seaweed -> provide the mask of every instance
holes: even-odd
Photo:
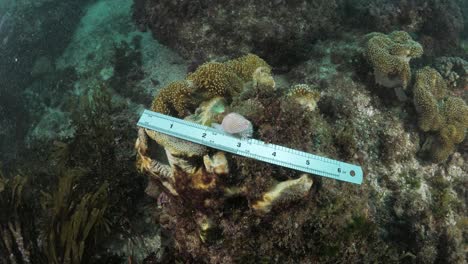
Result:
[[[92,255],[94,245],[98,240],[101,231],[110,232],[109,221],[106,217],[106,212],[108,204],[108,185],[105,181],[96,191],[84,192],[80,188],[78,179],[83,172],[76,170],[72,170],[61,176],[58,180],[57,188],[52,193],[42,192],[41,206],[48,216],[44,228],[44,241],[43,250],[47,257],[49,263],[87,263],[87,259]]]
[[[43,258],[39,251],[36,243],[38,235],[36,231],[36,226],[33,219],[36,211],[35,205],[31,195],[31,187],[28,183],[28,178],[18,173],[14,177],[9,177],[3,173],[0,166],[0,208],[3,208],[0,211],[0,253],[0,263],[30,263],[32,258],[39,262]]]

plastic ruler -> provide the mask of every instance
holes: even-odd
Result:
[[[269,143],[253,139],[241,138],[237,137],[216,129],[191,122],[147,110],[144,110],[137,124],[138,126],[166,134],[192,142],[246,157],[289,168],[342,181],[358,184],[362,184],[363,175],[362,168],[359,166],[335,160]]]

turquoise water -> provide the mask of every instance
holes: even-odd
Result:
[[[468,2],[464,0],[331,0],[253,1],[93,0],[0,0],[0,263],[466,263],[466,192],[468,169]],[[325,170],[323,163],[305,172],[276,165],[285,160],[274,151],[277,162],[264,163],[259,156],[243,157],[138,128],[136,124],[144,108],[230,133],[243,145],[250,138],[360,166],[364,173],[362,184],[353,184],[312,173]],[[301,155],[293,157],[296,165],[303,161]]]

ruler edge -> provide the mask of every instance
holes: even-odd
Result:
[[[302,170],[279,164],[277,164],[278,161],[273,159],[263,158],[274,161],[274,162],[262,160],[257,158],[254,158],[255,159],[275,165],[306,173],[310,173],[315,175],[353,184],[361,185],[363,181],[364,175],[362,167],[358,165],[337,160],[332,159],[311,153],[286,147],[284,146],[268,143],[252,138],[237,138],[223,131],[217,130],[214,128],[195,123],[185,120],[149,110],[144,108],[137,123],[137,126],[147,129],[153,130],[161,133],[183,139],[196,144],[200,144],[200,142],[192,141],[189,137],[176,133],[180,136],[173,135],[164,131],[166,129],[156,129],[140,122],[145,114],[151,116],[151,117],[162,118],[176,122],[183,122],[183,124],[201,129],[205,131],[221,134],[227,137],[235,138],[237,140],[248,142],[254,141],[254,142],[266,144],[283,148],[304,154],[305,156],[310,156],[322,162],[331,163],[337,165],[342,164],[348,167],[352,167],[356,172],[356,177],[352,176],[355,181],[351,181],[340,179],[339,177],[329,176],[334,174],[326,172],[321,174],[329,174],[327,175],[322,175],[312,172]],[[233,151],[228,148],[213,147],[211,143],[204,142],[203,145],[213,148],[222,150],[233,154],[249,158],[253,157],[249,155],[240,154],[236,151]],[[305,167],[309,170],[312,168]],[[312,169],[312,170],[318,171],[319,170]]]

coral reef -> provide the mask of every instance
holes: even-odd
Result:
[[[381,261],[399,263],[407,261],[463,263],[463,235],[467,233],[460,228],[464,223],[466,203],[462,201],[464,193],[463,187],[457,188],[453,185],[466,183],[466,154],[455,152],[446,164],[434,164],[425,162],[416,155],[421,143],[419,129],[416,125],[411,109],[401,105],[394,107],[383,107],[382,99],[370,93],[368,88],[344,76],[336,76],[322,93],[319,109],[338,121],[336,128],[353,125],[355,132],[348,136],[347,146],[353,143],[357,151],[353,154],[356,158],[364,160],[363,167],[366,174],[366,183],[362,188],[369,188],[368,212],[372,217],[372,222],[365,225],[369,228],[382,227],[384,232],[378,232],[384,242],[396,255],[384,253],[378,257]],[[370,234],[365,234],[368,246],[379,248],[378,240]],[[358,227],[359,217],[352,225],[354,230]],[[393,259],[397,254],[401,257]],[[370,259],[376,259],[375,255]]]
[[[298,177],[288,170],[284,169],[277,170],[274,166],[240,157],[233,156],[153,131],[141,129],[135,145],[138,153],[138,168],[149,175],[149,183],[146,192],[157,199],[158,193],[155,189],[158,185],[169,198],[169,202],[162,207],[162,214],[168,222],[160,223],[173,233],[180,254],[191,253],[190,259],[207,261],[214,256],[211,247],[212,243],[224,243],[226,247],[222,254],[227,262],[231,262],[239,245],[232,244],[223,237],[229,237],[226,224],[238,226],[229,229],[241,227],[232,217],[219,217],[220,213],[234,205],[239,218],[259,220],[270,212],[287,212],[289,207],[293,208],[310,193],[313,181],[310,175],[304,174]],[[258,135],[261,139],[303,148],[304,141],[300,134],[287,136],[281,131],[273,132],[274,129],[285,129],[295,118],[278,120],[278,116],[289,116],[294,113],[309,126],[321,121],[319,116],[301,114],[311,103],[316,104],[318,93],[308,88],[293,88],[291,94],[261,93],[266,89],[256,89],[258,85],[275,85],[271,77],[267,78],[266,63],[250,54],[243,57],[222,63],[209,63],[210,67],[215,66],[219,69],[225,69],[223,65],[246,64],[237,66],[244,77],[240,78],[233,72],[226,74],[220,70],[218,74],[228,77],[233,75],[243,81],[242,90],[238,89],[235,93],[225,93],[222,99],[208,89],[207,84],[217,83],[219,87],[225,82],[201,81],[193,81],[193,91],[208,91],[203,97],[213,99],[199,103],[200,107],[193,111],[191,104],[185,104],[186,110],[194,113],[184,117],[188,120],[208,124],[223,119],[222,126],[232,132],[238,132],[239,125],[232,127],[231,115],[236,120],[241,116],[235,112],[244,112],[252,123],[246,128],[252,134],[252,125],[260,125]],[[194,75],[220,80],[217,74],[207,74],[204,64],[186,78],[195,80]],[[168,165],[152,154],[156,150],[153,141],[164,148]],[[153,100],[162,106],[173,99],[165,95],[164,90]],[[196,216],[193,220],[180,215],[174,215],[175,210],[192,210]],[[264,111],[254,112],[244,111],[250,108],[249,104],[261,105]],[[276,110],[269,113],[265,105],[279,104],[280,98],[284,98]],[[257,69],[261,70],[264,81],[253,82],[258,75]],[[273,120],[285,123],[275,128],[271,126]],[[249,58],[255,58],[258,66],[255,70]],[[197,101],[199,94],[191,97]],[[326,145],[325,141],[315,144]],[[243,220],[243,225],[251,225]],[[274,87],[265,90],[275,91]],[[293,122],[300,126],[301,122]],[[242,236],[250,235],[243,232]],[[245,78],[250,75],[250,80]],[[222,106],[223,101],[227,106]]]
[[[466,196],[468,177],[467,100],[468,0],[260,0],[256,1],[118,0],[79,1],[63,0],[0,0],[0,207],[0,263],[366,263],[465,263],[468,238]],[[240,135],[360,165],[365,173],[363,184],[358,186],[299,172],[217,150],[135,127],[139,115],[144,107],[206,126],[226,123],[226,130],[246,132]],[[374,62],[363,57],[373,36],[373,50],[384,51],[385,63],[375,62],[385,68],[398,68],[380,76],[373,74]],[[374,81],[376,76],[380,83],[411,87],[396,97],[391,89],[384,89]],[[422,45],[425,54],[414,59]]]
[[[189,221],[180,216],[180,212],[194,206],[176,202],[181,198],[171,198],[161,209],[161,224],[172,232],[176,245],[180,248],[177,254],[181,259],[199,262],[225,263],[250,262],[278,262],[289,263],[314,259],[318,262],[336,262],[344,258],[346,262],[381,260],[385,262],[397,262],[404,259],[430,262],[445,261],[457,263],[463,259],[462,238],[463,233],[458,225],[463,222],[464,203],[456,203],[464,191],[454,189],[454,184],[465,182],[462,175],[468,167],[458,153],[453,154],[448,171],[441,165],[426,165],[415,158],[419,147],[419,127],[406,125],[414,119],[404,115],[400,105],[395,109],[386,109],[378,97],[372,95],[362,84],[354,82],[350,77],[336,75],[316,90],[321,90],[320,98],[314,111],[306,111],[302,105],[288,96],[289,89],[279,87],[266,94],[258,90],[249,91],[248,87],[226,107],[226,111],[240,113],[254,124],[254,138],[299,149],[362,162],[366,175],[366,183],[358,189],[321,178],[313,178],[314,184],[306,199],[289,202],[275,197],[300,180],[298,175],[292,179],[289,171],[245,158],[223,154],[219,161],[209,155],[204,157],[206,171],[215,172],[213,164],[218,164],[218,174],[223,183],[225,200],[220,201],[219,196],[206,200],[202,208],[209,211],[223,210],[223,214],[196,213],[195,219]],[[429,72],[426,81],[416,76],[416,85],[423,85],[435,94],[442,93],[446,87],[440,75],[434,70],[422,69]],[[461,102],[459,98],[449,97],[440,110],[444,120],[452,119],[460,123],[464,115],[455,112],[453,106]],[[307,192],[298,191],[309,188],[311,178],[307,175],[307,183],[294,189],[295,196],[303,197]],[[345,257],[341,254],[350,242],[365,251],[350,251]],[[255,214],[249,214],[247,207],[254,210]]]
[[[403,31],[395,31],[387,35],[380,33],[372,33],[366,36],[367,40],[365,48],[365,56],[374,69],[374,75],[376,83],[389,88],[401,86],[405,89],[411,80],[411,70],[409,62],[412,58],[418,58],[424,53],[421,45],[413,40],[409,34]]]
[[[238,68],[228,66],[229,64],[210,62],[202,65],[194,72],[190,74],[187,78],[187,80],[193,82],[194,85],[198,90],[207,94],[208,98],[219,96],[225,97],[229,98],[238,93],[243,89],[243,85],[241,77],[234,71]],[[250,69],[245,69],[248,76],[248,70]]]
[[[346,30],[363,32],[376,31],[387,33],[396,30],[403,30],[421,36],[423,46],[431,56],[440,56],[444,54],[457,55],[461,54],[460,37],[467,19],[466,4],[460,0],[417,0],[409,1],[405,0],[311,1],[245,1],[234,4],[227,4],[221,1],[200,2],[180,1],[176,4],[169,1],[157,2],[146,0],[134,0],[133,18],[141,30],[149,28],[157,39],[175,49],[191,60],[207,60],[224,56],[238,56],[242,53],[253,52],[258,54],[274,65],[294,64],[306,57],[310,43],[332,37]]]
[[[136,144],[141,169],[151,177],[146,191],[157,199],[160,206],[158,213],[160,223],[174,240],[175,260],[205,263],[288,263],[307,262],[314,258],[319,263],[373,261],[378,259],[384,262],[397,263],[402,260],[433,262],[444,260],[456,263],[462,260],[462,232],[458,225],[463,221],[464,203],[457,203],[455,199],[462,199],[463,191],[454,189],[454,185],[466,182],[462,175],[468,168],[458,152],[454,154],[447,171],[442,165],[428,165],[418,161],[416,154],[419,149],[420,134],[417,126],[408,125],[415,118],[405,115],[402,104],[390,110],[361,83],[354,81],[351,76],[336,74],[318,87],[306,84],[264,89],[256,89],[253,82],[244,83],[244,90],[230,98],[202,101],[197,109],[192,110],[193,105],[187,105],[190,111],[184,119],[207,124],[220,121],[228,113],[239,113],[252,123],[254,130],[253,136],[261,140],[361,164],[366,174],[365,183],[360,187],[340,183],[329,179],[305,175],[250,159],[207,148],[197,152],[197,145],[172,138],[167,139],[187,148],[178,152],[167,147],[168,142],[156,143],[164,147],[168,163],[154,153],[159,148],[150,140],[152,132],[141,130]],[[460,116],[452,110],[459,98],[439,110],[442,117],[460,122]],[[439,77],[432,76],[426,83],[418,74],[416,83],[426,87],[436,94],[442,91],[432,86]],[[298,98],[313,99],[313,112],[305,107]]]
[[[270,62],[276,64],[280,61],[294,63],[295,58],[299,58],[309,44],[314,40],[325,37],[337,27],[339,19],[338,8],[338,1],[328,1],[324,0],[314,1],[243,1],[234,3],[222,1],[180,1],[176,3],[169,0],[156,2],[147,0],[134,0],[133,18],[141,29],[149,28],[157,39],[173,48],[189,59],[207,60],[220,56],[226,55],[234,57],[250,52],[256,53]]]
[[[448,156],[454,152],[456,144],[463,142],[468,124],[468,106],[461,98],[452,96],[446,96],[447,92],[447,87],[445,82],[441,75],[434,69],[429,67],[425,67],[417,72],[414,90],[414,104],[419,116],[419,126],[422,131],[427,132],[431,131],[437,133],[436,138],[429,137],[431,156],[435,162],[440,162],[446,160]]]
[[[367,30],[383,32],[390,32],[394,30],[403,30],[407,32],[417,34],[420,38],[420,43],[422,44],[427,55],[433,56],[452,55],[458,55],[461,53],[460,44],[460,35],[464,28],[467,18],[466,7],[466,3],[456,0],[428,0],[430,1],[420,0],[409,1],[403,0],[373,0],[375,1],[363,0],[357,1],[346,1],[344,19],[348,23],[354,28],[358,27]],[[464,14],[461,12],[465,10]]]
[[[468,86],[468,62],[462,58],[458,57],[441,57],[436,59],[435,67],[448,83],[450,87],[454,88],[461,87],[463,89]]]
[[[192,84],[186,81],[178,81],[170,84],[159,92],[159,96],[153,101],[151,109],[154,111],[159,112],[165,114],[170,114],[175,111],[178,116],[182,116],[186,115],[185,110],[186,106],[188,105],[190,100],[189,96],[192,92]]]

